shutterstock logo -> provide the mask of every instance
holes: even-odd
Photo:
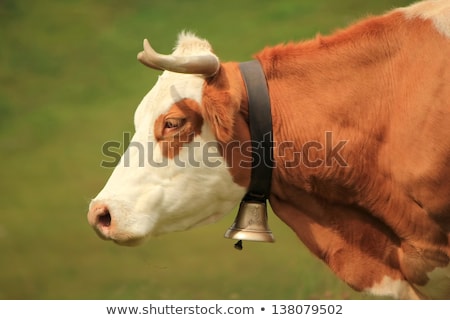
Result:
[[[123,166],[128,167],[133,163],[140,167],[148,166],[157,167],[177,166],[184,167],[218,167],[224,163],[223,154],[234,155],[236,150],[240,151],[240,159],[237,163],[238,166],[247,168],[259,165],[267,159],[265,152],[271,152],[263,147],[270,139],[270,135],[266,135],[262,141],[231,141],[223,146],[214,141],[202,143],[188,138],[184,141],[177,141],[183,157],[178,155],[170,159],[159,154],[161,149],[173,147],[170,142],[163,141],[158,143],[161,148],[155,148],[155,142],[150,141],[146,142],[132,141],[130,132],[124,132],[122,141],[108,141],[102,145],[102,155],[108,159],[102,160],[100,166],[106,168],[114,168],[119,162],[123,153]],[[304,167],[308,168],[331,167],[335,166],[348,167],[343,152],[349,140],[333,140],[333,131],[325,131],[323,141],[312,140],[301,143],[293,141],[272,141],[272,162],[263,164],[267,166],[282,166],[288,168]],[[228,159],[230,163],[236,163]],[[256,152],[257,148],[261,153]]]

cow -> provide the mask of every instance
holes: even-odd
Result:
[[[254,56],[263,69],[269,94],[272,118],[274,163],[268,200],[275,214],[293,230],[303,244],[349,286],[358,291],[401,299],[450,299],[450,0],[433,0],[420,2],[376,16],[367,17],[328,36],[317,35],[314,39],[265,48]],[[215,222],[234,209],[246,194],[250,183],[252,166],[249,160],[253,155],[247,143],[251,140],[248,122],[248,96],[238,62],[220,62],[208,41],[188,32],[181,32],[173,52],[168,55],[157,53],[146,39],[138,58],[146,66],[163,72],[137,108],[134,117],[135,132],[128,147],[103,189],[90,203],[87,220],[101,238],[123,245],[137,245],[147,238]]]

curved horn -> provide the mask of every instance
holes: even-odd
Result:
[[[160,70],[165,70],[179,73],[196,74],[201,74],[209,77],[216,74],[220,67],[219,61],[215,55],[209,54],[194,56],[177,56],[160,54],[154,51],[147,39],[145,39],[143,45],[145,50],[138,53],[137,58],[143,64],[153,69]]]

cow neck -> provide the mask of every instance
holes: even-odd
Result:
[[[250,201],[265,202],[269,196],[271,187],[272,169],[274,167],[273,152],[273,139],[272,124],[271,107],[266,78],[260,62],[255,60],[244,62],[239,64],[240,69],[246,89],[248,98],[248,112],[249,126],[251,138],[252,156],[252,165],[250,185],[246,195],[244,197],[243,201]]]

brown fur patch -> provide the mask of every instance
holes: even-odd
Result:
[[[155,122],[154,127],[155,140],[160,144],[163,156],[171,159],[178,155],[183,145],[192,142],[195,136],[201,133],[201,128],[203,124],[203,119],[200,113],[199,105],[193,99],[183,99],[171,106],[168,112],[159,116]]]
[[[211,126],[219,143],[220,151],[227,163],[234,182],[247,188],[250,183],[251,161],[251,149],[244,146],[250,146],[250,134],[248,124],[248,103],[244,85],[237,63],[224,63],[216,76],[207,80],[205,84],[202,102],[203,114],[204,118]]]
[[[202,102],[205,120],[210,123],[215,133],[217,140],[223,142],[229,142],[233,137],[233,131],[236,115],[240,110],[242,94],[240,94],[239,81],[238,83],[229,78],[230,74],[227,69],[222,66],[216,76],[207,80],[205,84]],[[238,70],[235,71],[239,74]]]

